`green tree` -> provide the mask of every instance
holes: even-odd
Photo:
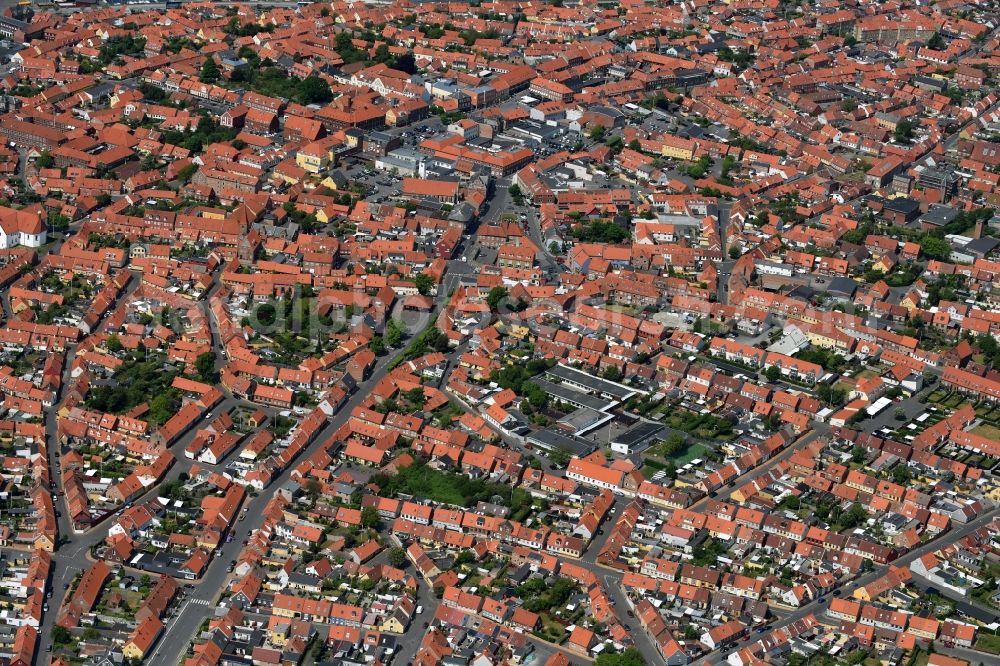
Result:
[[[200,354],[196,357],[195,364],[195,368],[200,378],[204,381],[210,381],[214,380],[215,374],[215,362],[216,360],[214,352],[208,351]]]
[[[393,567],[400,568],[404,567],[407,562],[407,556],[405,551],[400,547],[393,547],[388,554],[388,561]]]
[[[602,652],[594,662],[595,666],[645,666],[646,662],[637,648],[629,648],[622,652],[615,654],[606,652]]]
[[[525,396],[532,408],[537,410],[544,408],[548,401],[548,394],[544,391],[536,384],[532,382],[524,382],[521,386],[521,395]]]
[[[267,327],[273,326],[277,320],[277,311],[273,303],[263,303],[258,306],[255,312],[257,320],[262,327]]]
[[[943,260],[948,258],[951,252],[951,247],[949,241],[933,236],[927,235],[922,238],[920,242],[921,251],[927,258],[934,259]]]
[[[58,645],[65,645],[71,642],[72,636],[70,632],[64,627],[60,625],[56,625],[52,630],[51,634],[53,642]]]
[[[189,163],[179,169],[176,175],[177,180],[182,183],[186,183],[194,174],[198,170],[198,165],[194,163]]]
[[[107,350],[112,353],[118,353],[123,350],[123,346],[118,336],[112,333],[107,339],[105,343]]]
[[[202,66],[200,72],[199,80],[204,83],[216,83],[219,79],[221,75],[220,69],[212,57],[207,57]]]
[[[476,561],[476,555],[471,550],[463,549],[456,557],[454,561],[454,566],[461,566],[473,563]]]
[[[296,101],[303,105],[314,104],[320,104],[328,102],[333,99],[333,94],[328,83],[323,79],[314,75],[310,75],[304,79],[298,84],[295,96]]]
[[[599,142],[603,141],[607,131],[605,127],[601,125],[596,125],[591,128],[589,133],[589,137],[593,140]]]
[[[501,302],[507,297],[508,293],[507,289],[501,286],[495,286],[488,292],[486,300],[489,307],[492,312],[496,312]]]
[[[823,383],[818,386],[817,391],[817,397],[824,403],[831,406],[838,406],[842,404],[846,401],[847,393],[845,389],[836,387],[827,383]]]
[[[48,149],[44,149],[40,154],[36,160],[36,166],[41,169],[42,168],[51,168],[54,164],[54,159]]]
[[[374,352],[378,357],[383,355],[387,352],[385,342],[381,336],[376,335],[372,337],[368,345],[372,352]]]
[[[859,503],[854,503],[848,511],[841,516],[837,526],[839,531],[855,527],[865,521],[868,516],[867,512],[863,506]]]
[[[434,287],[435,283],[432,277],[425,273],[419,273],[415,278],[415,284],[418,291],[421,295],[428,295]]]
[[[379,516],[376,508],[372,506],[367,506],[362,509],[361,516],[361,523],[364,528],[375,528],[379,522]]]
[[[412,405],[419,409],[423,407],[427,400],[426,395],[422,387],[416,387],[402,393],[403,398]]]
[[[909,119],[901,119],[896,125],[893,132],[893,136],[897,143],[908,144],[914,135],[913,124]]]
[[[707,155],[701,155],[695,163],[690,165],[683,169],[684,173],[695,180],[703,178],[706,174],[712,163],[711,158]]]
[[[766,378],[770,381],[775,382],[779,380],[781,376],[781,371],[776,365],[772,365],[767,368],[764,373]]]
[[[384,339],[386,344],[391,347],[395,347],[400,344],[404,331],[396,319],[390,319],[388,325],[387,323]]]
[[[412,52],[406,52],[396,58],[393,64],[393,69],[399,70],[409,74],[414,74],[417,70],[414,53]]]

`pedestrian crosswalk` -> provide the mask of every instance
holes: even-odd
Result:
[[[206,606],[212,605],[212,601],[204,599],[190,598],[189,603]]]

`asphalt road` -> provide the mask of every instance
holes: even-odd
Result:
[[[630,618],[627,613],[631,605],[621,584],[622,574],[614,570],[597,564],[596,559],[612,532],[612,527],[623,509],[631,502],[631,498],[616,496],[613,507],[599,528],[604,532],[593,539],[582,557],[575,563],[595,573],[612,601],[618,618],[629,631],[633,641],[648,666],[658,666],[666,662],[655,645],[636,617]]]
[[[965,525],[948,531],[929,541],[892,562],[892,566],[899,567],[907,566],[916,559],[939,549],[944,545],[958,540],[987,524],[1000,513],[1000,508],[996,508]],[[831,595],[823,596],[824,602],[817,600],[800,607],[780,620],[768,626],[771,631],[785,627],[798,621],[813,613],[819,618],[825,611]],[[862,587],[884,575],[888,570],[888,566],[878,566],[869,573],[845,581],[835,588],[841,590],[842,597],[850,597],[857,588]],[[692,663],[693,666],[724,663],[729,654],[756,642],[760,638],[755,636],[747,640],[741,641],[734,650],[721,651],[717,650]],[[976,653],[981,660],[988,659],[987,655]]]
[[[212,605],[191,604],[177,617],[173,619],[169,640],[162,638],[153,657],[148,662],[149,666],[176,666],[184,655],[202,622],[214,613],[214,602],[227,583],[229,562],[236,560],[242,548],[242,542],[262,526],[264,509],[273,495],[273,489],[280,487],[290,479],[295,464],[290,464],[271,484],[265,491],[250,498],[244,505],[247,510],[247,519],[236,524],[232,531],[234,537],[232,541],[223,545],[213,558],[192,596],[198,600],[212,600]],[[306,459],[317,451],[330,445],[332,436],[349,418],[352,411],[367,398],[371,390],[387,373],[394,354],[388,354],[377,360],[374,370],[367,380],[359,384],[356,390],[301,455],[298,459]],[[447,299],[447,289],[442,287],[436,297],[433,315],[439,313]],[[416,648],[406,641],[403,649],[410,645],[415,653]],[[422,600],[428,600],[424,589]]]
[[[739,487],[756,479],[773,469],[776,465],[792,456],[796,452],[819,438],[827,436],[831,430],[826,424],[816,423],[812,429],[794,441],[768,461],[737,477],[729,484],[715,494],[706,496],[693,503],[689,509],[696,511],[711,499],[723,501],[729,500]]]
[[[911,580],[911,584],[924,592],[933,589],[937,594],[955,602],[955,606],[957,611],[976,619],[987,624],[997,620],[1000,613],[997,609],[986,606],[972,597],[968,597],[948,588],[935,583],[914,573]]]

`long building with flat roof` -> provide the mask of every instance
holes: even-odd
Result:
[[[646,395],[646,391],[627,386],[598,377],[567,365],[557,364],[546,372],[547,376],[576,389],[610,399],[624,401],[638,394]]]

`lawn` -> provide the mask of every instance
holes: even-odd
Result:
[[[653,473],[665,469],[666,466],[662,463],[654,459],[650,458],[645,458],[642,467],[644,471],[647,467]]]
[[[978,415],[985,420],[991,423],[997,424],[1000,419],[1000,410],[993,408],[988,407],[981,413],[977,408],[977,415]]]
[[[634,316],[637,312],[636,308],[627,305],[621,304],[609,304],[605,306],[606,310],[622,313],[630,316]]]
[[[992,634],[981,633],[975,643],[976,649],[993,654],[1000,654],[1000,637]]]
[[[380,487],[384,493],[394,496],[400,493],[429,499],[433,501],[470,508],[480,501],[488,502],[498,498],[499,502],[510,507],[514,513],[532,502],[530,496],[521,489],[514,489],[504,484],[487,482],[456,473],[434,470],[421,461],[404,468],[392,476],[381,474],[374,477],[370,480]]]
[[[971,430],[972,433],[989,439],[995,441],[1000,441],[1000,427],[983,423],[977,426]]]
[[[700,443],[694,442],[689,445],[670,458],[676,466],[680,466],[685,465],[694,459],[704,457],[708,452],[708,448]]]
[[[950,396],[942,403],[944,406],[956,409],[966,402],[965,398],[961,394],[955,393]]]

